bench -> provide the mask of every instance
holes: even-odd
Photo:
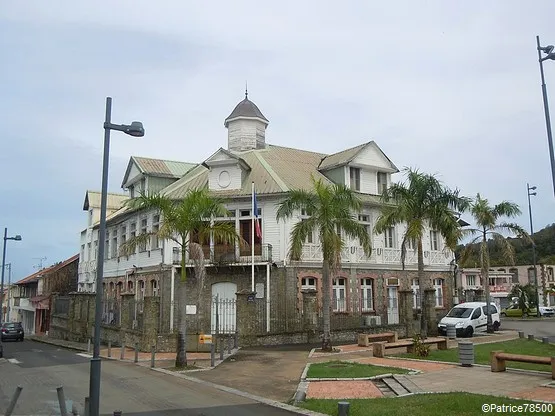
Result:
[[[373,356],[383,358],[385,355],[386,349],[397,348],[406,348],[408,353],[413,353],[415,348],[413,340],[404,339],[400,341],[394,342],[373,342]],[[429,338],[423,339],[420,341],[424,344],[436,344],[439,350],[447,350],[447,337],[431,337]]]
[[[529,363],[550,365],[551,367],[552,379],[555,380],[555,357],[536,356],[519,354],[506,353],[502,351],[491,351],[490,356],[491,372],[501,372],[506,371],[506,361],[512,361]]]
[[[383,332],[385,333],[369,334],[364,333],[358,334],[358,346],[368,347],[371,343],[379,341],[394,342],[398,342],[398,336],[397,332]]]

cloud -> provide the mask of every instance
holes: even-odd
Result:
[[[271,143],[331,153],[373,138],[398,167],[413,166],[438,175],[448,184],[471,196],[479,192],[494,202],[512,199],[526,209],[526,182],[539,186],[533,207],[537,230],[554,221],[555,203],[552,188],[535,43],[536,33],[546,42],[555,42],[551,21],[555,5],[548,1],[536,1],[534,9],[519,1],[461,2],[377,2],[285,1],[273,4],[242,0],[211,7],[188,1],[100,1],[85,4],[54,0],[5,3],[0,11],[0,46],[5,64],[0,67],[3,88],[0,106],[3,150],[0,161],[11,178],[0,184],[3,197],[0,212],[10,228],[26,234],[24,241],[9,247],[19,256],[13,265],[20,277],[32,270],[31,258],[46,255],[55,262],[78,251],[78,237],[85,220],[81,207],[86,188],[99,188],[105,96],[113,96],[113,122],[143,121],[147,135],[141,140],[114,133],[111,145],[112,165],[111,190],[118,191],[128,157],[136,155],[200,162],[228,141],[222,122],[242,96],[245,79],[249,85],[249,95],[270,121],[266,139]],[[546,62],[547,85],[555,84],[555,66]],[[518,222],[528,227],[526,214]]]

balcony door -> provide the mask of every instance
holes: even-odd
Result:
[[[245,240],[247,244],[242,246],[240,250],[240,256],[251,256],[251,244],[252,222],[250,218],[248,219],[240,219],[240,233],[241,237]],[[256,257],[262,255],[262,246],[261,248],[262,239],[255,234],[254,239],[254,249]],[[262,221],[259,217],[258,221],[260,222],[260,227],[262,230]]]

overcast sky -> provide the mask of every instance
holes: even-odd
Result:
[[[374,139],[398,167],[412,166],[434,174],[471,197],[479,192],[495,203],[506,199],[520,204],[524,213],[517,221],[528,229],[526,182],[539,187],[532,204],[536,230],[554,222],[555,202],[552,187],[535,40],[539,34],[545,43],[555,43],[555,2],[549,0],[532,2],[514,1],[348,1],[339,6],[337,1],[222,1],[213,3],[180,1],[105,1],[85,2],[51,1],[2,2],[0,9],[0,121],[1,135],[0,226],[24,237],[22,242],[9,241],[7,262],[13,262],[14,281],[31,274],[42,256],[47,266],[79,252],[79,234],[87,222],[82,207],[86,189],[100,189],[105,96],[113,96],[113,122],[143,121],[147,134],[142,140],[116,133],[112,135],[110,189],[118,192],[130,155],[200,162],[228,142],[223,120],[243,97],[245,79],[249,86],[249,96],[270,121],[266,136],[269,143],[330,153]],[[546,62],[547,84],[555,89],[555,62]]]

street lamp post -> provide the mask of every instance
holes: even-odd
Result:
[[[555,60],[555,54],[553,51],[555,48],[552,44],[544,47],[540,46],[540,41],[539,36],[536,36],[537,44],[538,56],[542,85],[542,92],[546,125],[550,158],[552,179],[554,195],[555,195],[555,160],[551,127],[547,93],[543,67],[543,61],[548,60]],[[542,57],[542,52],[546,54],[546,55]]]
[[[7,227],[4,231],[3,242],[3,248],[2,265],[0,285],[0,294],[2,301],[0,305],[0,324],[3,323],[3,308],[4,286],[5,266],[6,252],[6,244],[7,240],[21,241],[22,239],[21,235],[16,235],[12,237],[7,237]],[[3,356],[3,347],[2,342],[0,336],[0,358],[4,357]],[[10,272],[11,274],[11,267]]]
[[[101,203],[96,276],[95,316],[94,327],[93,350],[93,356],[90,363],[89,408],[89,416],[99,416],[100,404],[100,387],[101,371],[100,348],[100,326],[102,314],[102,294],[103,266],[105,246],[108,181],[109,159],[110,135],[111,130],[120,131],[135,137],[140,137],[144,136],[144,129],[142,123],[134,120],[130,125],[120,125],[112,124],[111,119],[112,98],[107,96],[106,101],[104,131],[103,165],[102,176]]]
[[[533,271],[534,285],[536,301],[537,316],[539,317],[541,316],[539,306],[539,299],[537,278],[536,255],[536,246],[534,240],[533,234],[534,234],[533,228],[533,224],[531,206],[531,196],[536,196],[537,194],[536,192],[532,192],[537,189],[535,185],[531,187],[527,182],[528,206],[529,212],[530,228],[532,243],[533,265]]]

